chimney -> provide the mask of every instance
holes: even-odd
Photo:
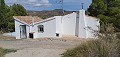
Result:
[[[83,9],[79,11],[79,26],[78,37],[82,38],[86,38],[86,29],[85,31],[86,25],[85,14],[85,10]]]
[[[78,11],[80,12],[79,13],[80,17],[83,17],[84,19],[85,14],[85,10],[83,9]]]
[[[34,17],[32,15],[32,26],[34,26]]]

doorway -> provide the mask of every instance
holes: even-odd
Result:
[[[79,15],[77,15],[76,22],[75,34],[75,36],[77,36],[78,38],[79,34]]]
[[[20,38],[25,39],[23,38],[27,38],[26,26],[27,25],[20,25]]]

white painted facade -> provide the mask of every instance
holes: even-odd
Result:
[[[20,19],[14,18],[15,20],[15,27],[16,39],[21,39],[20,30],[20,25],[25,25],[26,27],[26,38],[29,38],[29,33],[33,33],[33,37],[34,36],[33,38],[38,38],[51,37],[61,38],[63,34],[64,35],[69,35],[78,36],[80,38],[94,38],[94,34],[95,34],[97,33],[93,33],[93,30],[98,31],[99,31],[99,27],[97,26],[100,26],[98,19],[90,16],[85,15],[85,10],[80,10],[79,13],[80,14],[78,14],[74,12],[70,14],[63,16],[57,16],[53,17],[40,21],[36,23],[30,24],[28,24],[24,22],[19,20]],[[43,25],[44,27],[44,32],[40,33],[42,32],[38,32],[38,25]],[[92,30],[91,29],[87,29],[87,27],[92,28]]]
[[[100,23],[98,21],[100,20],[98,20],[94,17],[86,16],[86,28],[87,26],[86,30],[87,30],[86,34],[86,38],[92,38],[96,36],[96,33],[98,33],[100,27]]]
[[[62,23],[62,34],[65,35],[75,35],[76,22],[76,19],[77,13],[74,13],[73,11],[73,13],[63,16]]]
[[[17,20],[15,20],[15,31],[16,39],[21,39],[20,34],[20,25],[25,25],[25,24]]]
[[[100,24],[98,19],[97,18],[85,15],[85,10],[80,10],[79,13],[79,28],[78,37],[83,38],[94,38],[98,32],[96,32],[100,30],[99,29]]]
[[[55,37],[56,31],[56,19],[52,18],[54,19],[52,19],[49,21],[42,22],[34,25],[35,26],[31,26],[31,32],[35,32],[34,35],[35,35],[34,38],[38,38],[47,37]],[[38,28],[37,26],[39,25],[44,25],[44,32],[43,33],[39,32],[38,31],[37,27]]]

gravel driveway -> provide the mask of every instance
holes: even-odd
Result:
[[[64,39],[59,39],[47,38],[45,39],[38,39],[32,40],[34,39],[29,39],[15,40],[0,40],[0,47],[6,48],[9,49],[17,49],[17,52],[13,53],[10,53],[5,56],[6,57],[61,57],[62,55],[60,54],[64,53],[67,49],[73,48],[78,45],[85,40],[81,39],[72,40]]]

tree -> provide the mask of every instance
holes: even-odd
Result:
[[[89,15],[94,16],[96,16],[100,14],[104,14],[105,12],[106,10],[107,12],[107,4],[105,4],[104,0],[92,0],[93,3],[89,6],[88,11],[88,12],[92,13]]]
[[[28,15],[27,11],[26,10],[23,6],[19,4],[15,4],[11,6],[8,6],[6,5],[4,0],[0,0],[0,30],[4,31],[2,30],[10,31],[14,31],[14,21],[13,16],[23,16]]]
[[[28,15],[27,11],[26,10],[22,5],[18,4],[12,4],[14,5],[10,6],[10,11],[8,13],[9,22],[7,23],[9,23],[8,27],[9,31],[14,31],[14,21],[13,16],[24,16]]]
[[[88,11],[90,14],[88,15],[94,16],[100,18],[101,22],[100,20],[101,24],[102,27],[103,25],[104,24],[109,24],[107,23],[112,24],[113,24],[113,28],[114,27],[116,32],[119,32],[120,30],[120,0],[92,0],[92,4],[89,6]]]
[[[18,4],[15,4],[11,6],[12,11],[13,9],[13,14],[14,12],[16,16],[23,16],[28,15],[27,11],[26,10],[22,5]]]
[[[8,23],[7,16],[6,17],[8,10],[9,12],[8,7],[5,3],[4,0],[0,0],[0,30],[4,29],[2,28],[7,28]]]

